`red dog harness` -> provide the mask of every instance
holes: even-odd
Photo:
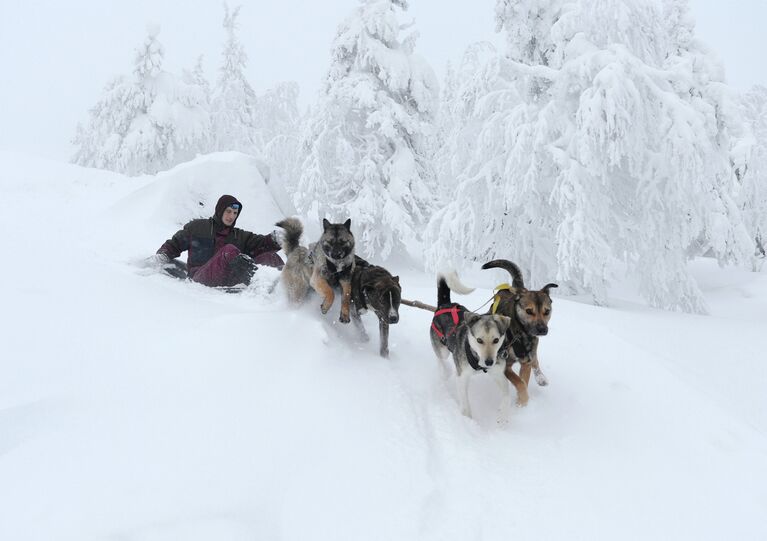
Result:
[[[440,339],[443,343],[447,344],[448,340],[455,334],[458,326],[464,318],[464,313],[468,310],[463,306],[459,304],[454,304],[449,307],[438,309],[434,314],[431,327],[434,332]]]

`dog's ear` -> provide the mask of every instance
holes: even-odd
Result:
[[[348,231],[351,232],[350,228],[351,224],[351,219],[347,219],[343,224]]]
[[[558,284],[554,283],[549,283],[545,285],[541,290],[542,291],[548,295],[549,295],[549,289],[552,288],[558,288]]]
[[[477,321],[481,316],[480,315],[473,312],[469,312],[467,311],[464,315],[464,320],[467,325],[471,325]]]
[[[504,336],[511,324],[511,317],[496,314],[494,317],[498,325],[499,331]]]
[[[395,282],[399,284],[399,276],[393,276],[392,278]]]
[[[323,230],[326,231],[329,227],[331,225],[329,221],[325,218],[323,218]]]

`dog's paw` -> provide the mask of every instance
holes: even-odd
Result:
[[[508,417],[499,413],[499,414],[496,419],[496,424],[499,426],[503,426],[508,425],[509,421]]]
[[[525,396],[518,396],[516,403],[516,406],[520,408],[528,406],[529,398],[526,394]]]
[[[341,313],[339,319],[340,322],[345,324],[350,322],[350,316],[347,314],[345,314]]]
[[[322,303],[320,307],[322,315],[327,314],[327,313],[330,309],[332,305],[327,305],[324,303]]]
[[[547,386],[549,382],[545,375],[544,375],[542,371],[538,370],[534,370],[534,375],[536,382],[539,386]]]

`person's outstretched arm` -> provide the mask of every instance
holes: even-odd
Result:
[[[252,232],[245,245],[245,252],[252,257],[256,257],[267,252],[275,252],[281,249],[281,246],[276,238],[277,232],[273,232],[264,236]]]
[[[174,234],[170,239],[166,240],[156,253],[159,254],[166,255],[170,260],[180,256],[182,252],[189,248],[190,240],[189,242],[190,236],[187,230],[187,226],[186,226]]]

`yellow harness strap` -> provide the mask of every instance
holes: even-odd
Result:
[[[496,311],[501,299],[501,297],[497,293],[502,290],[508,290],[512,287],[507,283],[502,283],[494,288],[495,293],[494,297],[494,301],[492,307],[492,314],[496,314]]]

